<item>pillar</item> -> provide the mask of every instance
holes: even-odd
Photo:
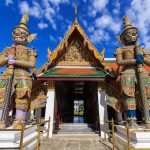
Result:
[[[106,99],[106,95],[104,90],[102,90],[102,87],[98,86],[98,99],[99,113],[100,127],[100,134],[101,138],[104,138],[104,121],[107,120],[108,120],[107,109]],[[108,125],[105,127],[108,128]]]
[[[49,137],[52,137],[53,128],[54,120],[54,107],[55,93],[55,87],[54,82],[50,81],[49,83],[48,81],[47,97],[46,107],[45,114],[45,120],[48,120],[50,116],[50,126]],[[48,123],[47,126],[48,128]]]
[[[30,113],[30,118],[31,120],[35,119],[34,115],[34,111],[33,109]]]

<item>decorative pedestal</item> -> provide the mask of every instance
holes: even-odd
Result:
[[[0,149],[5,148],[5,150],[14,149],[12,150],[17,150],[17,146],[18,147],[20,146],[20,142],[21,132],[19,131],[0,131]],[[28,129],[25,129],[24,134],[23,144],[24,146],[23,150],[35,150],[37,145],[37,140],[32,140],[36,138],[38,134],[37,130],[37,126],[36,125]],[[30,141],[33,141],[28,145],[27,143]],[[28,126],[26,126],[26,128],[30,127],[30,125]],[[8,128],[11,129],[11,128],[12,127]]]
[[[135,148],[146,149],[150,149],[150,131],[146,131],[146,129],[138,127],[140,128],[138,130],[141,132],[130,132],[130,148]],[[115,134],[115,143],[116,147],[120,150],[127,150],[127,131],[125,127],[123,126],[117,126],[117,132]],[[143,129],[147,132],[142,131]]]

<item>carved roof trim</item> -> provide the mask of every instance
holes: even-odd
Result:
[[[46,62],[41,68],[38,69],[36,74],[38,75],[44,72],[46,72],[50,65],[52,65],[55,61],[59,55],[59,52],[60,54],[63,50],[63,48],[68,46],[68,40],[71,35],[76,28],[78,31],[82,36],[84,40],[84,45],[86,45],[86,43],[89,49],[93,54],[96,59],[99,60],[100,64],[100,65],[105,66],[104,63],[100,63],[104,61],[104,56],[101,55],[96,48],[89,39],[88,37],[82,28],[79,24],[77,19],[75,19],[75,20],[71,27],[68,31],[65,36],[60,43],[55,49],[53,53],[52,54],[51,60],[50,62]]]

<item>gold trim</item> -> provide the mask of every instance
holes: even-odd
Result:
[[[42,67],[37,70],[36,74],[38,75],[42,73],[47,71],[48,67],[58,58],[59,52],[60,54],[63,50],[63,48],[68,46],[68,39],[75,29],[77,29],[82,36],[84,40],[84,46],[86,46],[87,45],[89,49],[94,55],[95,58],[98,59],[101,65],[104,66],[107,64],[105,63],[101,63],[104,62],[104,49],[101,54],[100,54],[96,48],[90,41],[88,38],[88,37],[84,31],[79,24],[76,18],[75,20],[71,27],[68,31],[63,39],[60,43],[56,48],[52,54],[51,55],[51,60],[50,62],[46,62]]]

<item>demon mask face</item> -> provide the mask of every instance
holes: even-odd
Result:
[[[128,28],[130,29],[126,29],[122,34],[121,37],[125,44],[133,44],[137,41],[138,37],[138,32],[136,28]]]
[[[25,29],[21,28],[15,28],[13,32],[13,40],[15,44],[24,45],[26,45],[28,42],[28,38],[29,34]]]

